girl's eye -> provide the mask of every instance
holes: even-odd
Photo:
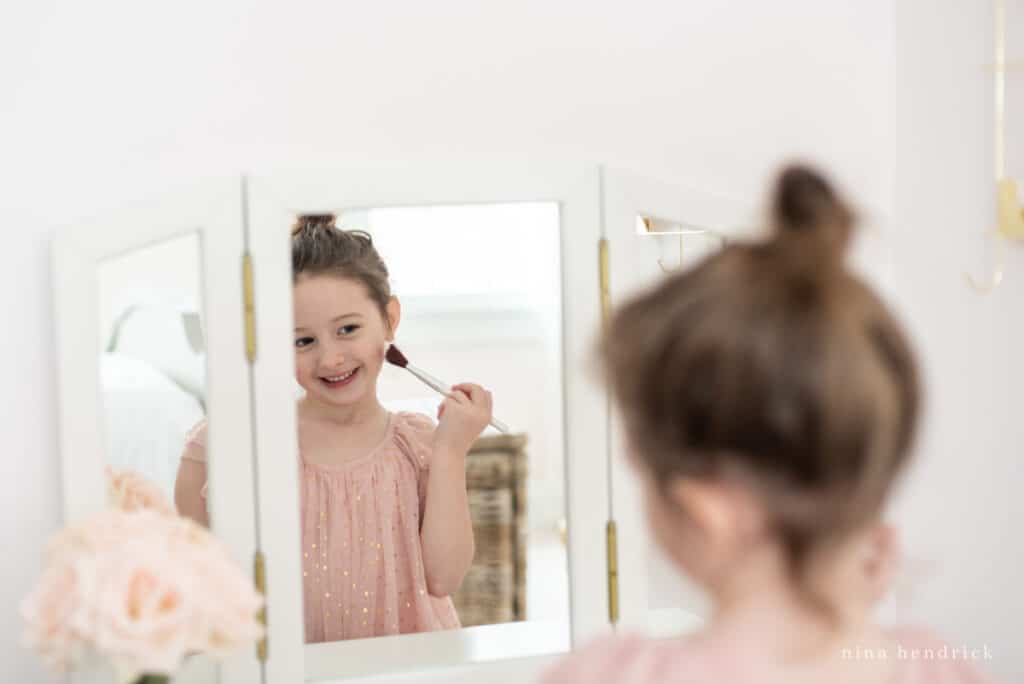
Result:
[[[349,325],[341,326],[338,330],[339,335],[346,335],[354,333],[355,331],[359,329],[359,325]]]
[[[307,346],[313,343],[314,339],[311,337],[305,337],[295,340],[295,348],[302,348]]]

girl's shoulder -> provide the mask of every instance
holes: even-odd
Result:
[[[669,681],[683,684],[738,680],[714,664],[709,656],[700,649],[691,647],[686,640],[660,640],[629,634],[623,636],[613,635],[601,637],[566,656],[547,671],[541,679],[542,684],[579,684],[594,682],[605,682],[619,684],[651,684]],[[727,669],[731,667],[728,660],[720,664]]]
[[[395,442],[401,451],[413,459],[420,468],[429,468],[430,456],[433,450],[433,436],[437,426],[434,420],[425,414],[416,412],[400,411],[392,415]]]
[[[540,680],[540,684],[572,684],[593,681],[617,681],[616,672],[624,665],[623,656],[634,657],[640,645],[636,637],[617,637],[609,635],[592,641],[582,647],[567,654],[544,672]]]

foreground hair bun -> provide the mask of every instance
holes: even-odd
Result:
[[[803,165],[792,165],[784,169],[778,176],[771,206],[771,221],[775,239],[801,252],[812,260],[841,260],[851,236],[856,217],[845,201],[841,199],[827,180],[815,170]]]

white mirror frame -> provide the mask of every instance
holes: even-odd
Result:
[[[609,240],[610,288],[613,307],[665,276],[658,262],[664,247],[659,241],[680,239],[679,235],[663,236],[638,235],[636,224],[637,216],[652,216],[684,225],[710,228],[725,240],[741,237],[749,208],[737,201],[616,169],[602,169],[605,237]],[[621,417],[613,410],[611,418],[611,507],[618,531],[618,567],[620,610],[616,630],[648,633],[652,637],[669,637],[692,630],[703,622],[701,598],[681,577],[686,607],[651,609],[650,562],[655,546],[647,529],[639,481],[624,457]],[[688,237],[683,235],[684,252]]]
[[[241,264],[244,249],[239,180],[216,180],[168,198],[144,202],[74,225],[56,235],[52,255],[59,398],[60,449],[65,523],[71,524],[108,506],[103,472],[106,454],[100,372],[98,269],[102,261],[178,237],[198,232],[202,248],[201,290],[206,317],[207,411],[211,426],[208,441],[209,506],[213,532],[227,547],[232,557],[248,574],[252,569],[256,541],[249,380],[249,367],[245,356]],[[249,684],[260,681],[261,669],[253,648],[216,665],[205,657],[190,658],[175,682],[218,681],[224,684]],[[73,682],[109,682],[109,672],[76,672]]]
[[[549,164],[466,164],[458,165],[351,166],[253,179],[249,185],[250,241],[255,270],[258,355],[254,369],[260,537],[267,557],[269,634],[268,683],[329,680],[374,675],[375,682],[407,680],[409,669],[420,670],[417,681],[448,681],[451,672],[426,670],[451,666],[477,677],[504,670],[535,671],[553,658],[513,650],[530,622],[469,628],[477,633],[503,638],[501,660],[481,662],[499,654],[468,651],[468,629],[305,645],[303,635],[293,351],[289,228],[296,213],[393,206],[550,201],[559,203],[562,261],[563,368],[571,644],[575,646],[609,629],[605,553],[605,523],[608,509],[607,432],[593,427],[607,424],[606,397],[589,370],[593,338],[600,326],[598,243],[600,235],[600,197],[598,167]]]

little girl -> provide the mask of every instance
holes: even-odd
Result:
[[[844,267],[841,259],[854,222],[852,213],[818,174],[797,166],[782,172],[772,199],[772,237],[762,242],[733,245],[627,303],[614,316],[600,344],[600,360],[626,425],[627,453],[643,483],[646,512],[653,537],[675,563],[707,591],[715,606],[703,631],[682,639],[658,641],[632,636],[604,639],[567,657],[545,676],[549,684],[689,682],[820,684],[973,684],[986,681],[969,661],[984,651],[952,650],[924,629],[880,629],[870,618],[871,609],[886,590],[896,551],[892,530],[879,522],[882,510],[897,477],[904,471],[918,415],[918,369],[904,332],[876,295]]]
[[[305,630],[307,643],[456,628],[460,626],[450,595],[458,588],[473,559],[474,543],[467,498],[464,461],[471,444],[491,420],[492,395],[476,384],[456,384],[438,408],[438,425],[423,414],[387,412],[376,396],[377,380],[400,320],[400,302],[391,295],[386,267],[365,232],[338,230],[331,215],[301,216],[292,235],[296,379],[306,393],[298,403],[298,424]],[[177,477],[176,502],[180,511],[206,525],[205,489],[205,421],[190,433]]]

